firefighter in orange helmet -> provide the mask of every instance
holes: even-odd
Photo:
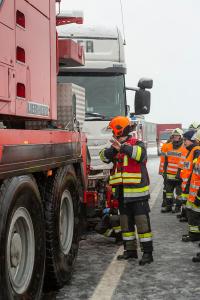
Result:
[[[149,179],[146,165],[147,157],[146,150],[143,143],[134,138],[129,134],[131,130],[131,125],[130,121],[127,117],[119,116],[111,119],[109,126],[113,132],[113,138],[111,141],[111,147],[102,149],[100,156],[101,160],[107,163],[113,162],[113,169],[111,174],[109,183],[112,187],[114,195],[119,201],[120,220],[122,231],[122,236],[124,244],[124,253],[118,256],[118,260],[133,258],[138,258],[135,227],[136,225],[138,235],[143,253],[142,259],[139,262],[140,265],[144,265],[153,261],[152,251],[153,251],[152,235],[149,214],[150,210],[148,200],[150,198],[149,189]]]

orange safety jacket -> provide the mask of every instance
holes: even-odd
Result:
[[[132,153],[131,157],[122,152],[118,152],[115,156],[113,161],[114,165],[112,173],[110,176],[109,183],[112,187],[114,193],[117,186],[122,186],[123,190],[123,196],[125,202],[132,202],[134,199],[137,200],[144,198],[149,199],[149,180],[148,173],[146,167],[146,159],[143,161],[141,161],[141,156],[146,152],[145,148],[140,146],[140,141],[132,137],[127,140],[125,144],[132,146]],[[102,158],[105,156],[104,151],[101,151],[100,156]]]
[[[200,190],[200,156],[199,156],[196,163],[195,164],[192,174],[190,184],[189,193],[187,206],[190,206],[191,209],[196,211],[200,212],[200,207],[195,205],[195,200],[197,199],[200,203],[200,198],[199,194]]]
[[[195,146],[195,148],[194,146],[190,152],[189,151],[186,158],[184,162],[184,166],[182,170],[180,175],[182,180],[182,184],[181,186],[183,194],[182,194],[184,198],[184,194],[186,199],[188,196],[188,192],[186,190],[187,185],[191,184],[190,183],[193,170],[195,164],[197,160],[197,158],[194,158],[194,153],[197,149],[198,150],[200,151],[200,146]]]
[[[182,143],[182,145],[179,148],[175,149],[174,148],[172,143],[168,143],[167,148],[165,159],[164,168],[164,172],[166,173],[167,177],[167,179],[171,180],[175,180],[177,172],[183,157],[185,156],[185,148]]]
[[[165,143],[162,145],[160,157],[159,173],[161,176],[164,172],[164,168],[165,158],[167,150],[167,145],[170,143],[166,142],[168,143]]]

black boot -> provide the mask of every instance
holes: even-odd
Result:
[[[149,264],[154,261],[153,260],[152,252],[149,252],[145,253],[144,251],[142,258],[139,262],[139,265],[144,266],[142,265]]]
[[[182,237],[182,241],[185,242],[192,242],[199,241],[200,240],[199,236],[194,237],[196,236],[192,236],[185,234],[187,235],[183,235]]]
[[[175,213],[176,211],[176,206],[174,204],[172,207],[172,213]]]
[[[161,213],[165,213],[170,212],[172,211],[172,207],[168,206],[164,206],[166,207],[161,207]]]
[[[118,246],[123,245],[122,233],[120,232],[116,234],[115,242],[117,246],[118,245],[120,245]]]
[[[186,216],[182,216],[179,218],[179,222],[188,222],[188,218]]]
[[[181,210],[181,206],[180,205],[176,205],[175,208],[175,213],[179,213]]]
[[[191,242],[192,241],[190,235],[186,234],[184,235],[182,235],[182,241],[185,242]]]
[[[197,256],[192,258],[192,262],[200,262],[200,255],[199,255],[200,253],[198,253],[197,254]]]
[[[117,258],[117,260],[127,260],[131,258],[137,259],[138,257],[137,250],[126,250],[122,255],[118,255]]]

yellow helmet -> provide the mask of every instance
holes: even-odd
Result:
[[[198,140],[196,141],[200,142],[200,129],[198,129],[194,135],[192,139],[193,140]]]
[[[194,122],[190,124],[189,129],[196,130],[200,128],[200,123],[198,122]]]
[[[183,130],[179,128],[175,128],[172,132],[171,136],[176,136],[174,135],[179,136],[183,137]]]

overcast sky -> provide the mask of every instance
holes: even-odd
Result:
[[[185,126],[194,121],[200,121],[200,0],[122,0],[124,19],[126,44],[125,49],[127,71],[126,82],[127,86],[132,86],[136,85],[140,77],[151,77],[154,81],[154,86],[152,90],[152,101],[151,112],[146,118],[147,120],[158,123],[174,123],[181,122]],[[117,25],[122,30],[122,21],[120,7],[120,0],[62,0],[61,10],[83,10],[85,24],[92,24]]]

